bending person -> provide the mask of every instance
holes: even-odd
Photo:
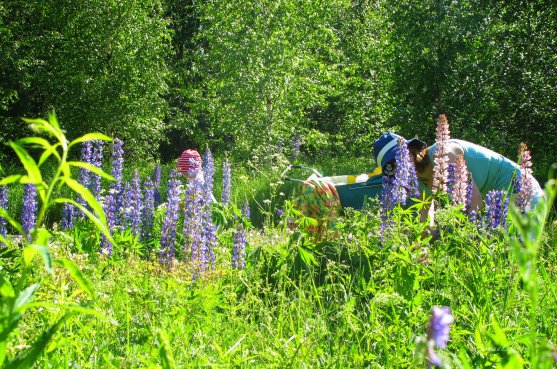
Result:
[[[478,210],[483,207],[483,199],[490,190],[504,190],[510,193],[514,191],[514,181],[520,179],[523,174],[519,165],[502,155],[484,147],[463,140],[451,139],[446,142],[445,149],[449,163],[455,163],[459,156],[463,156],[468,170],[471,175],[472,188],[471,205],[471,210]],[[418,179],[421,183],[431,190],[433,186],[434,156],[437,147],[436,143],[428,147],[426,143],[417,139],[406,140],[410,154],[413,161]],[[395,157],[398,140],[405,138],[390,132],[384,134],[374,142],[374,150],[376,162],[382,167],[385,175],[396,169]],[[530,184],[532,188],[532,193],[530,207],[534,207],[544,197],[544,193],[536,179],[530,175]]]

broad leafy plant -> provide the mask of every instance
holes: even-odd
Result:
[[[107,227],[104,210],[89,190],[72,178],[72,168],[83,168],[112,181],[112,177],[93,165],[81,162],[68,160],[68,154],[75,145],[91,140],[99,140],[110,141],[109,137],[97,133],[87,134],[69,142],[59,125],[55,115],[51,114],[47,121],[42,119],[25,119],[36,136],[23,138],[9,143],[19,158],[25,170],[23,174],[15,174],[7,176],[0,181],[0,186],[30,184],[35,186],[40,199],[36,220],[28,238],[21,224],[5,210],[0,208],[0,214],[21,236],[21,245],[17,245],[19,237],[11,236],[6,237],[0,236],[0,242],[6,245],[5,253],[15,255],[14,265],[19,265],[19,273],[7,273],[5,268],[0,269],[0,366],[7,368],[29,368],[40,356],[48,343],[68,318],[77,312],[94,313],[86,308],[85,303],[61,306],[65,314],[38,336],[34,343],[11,358],[7,358],[9,337],[16,329],[25,311],[32,306],[41,306],[40,302],[33,302],[34,297],[42,282],[30,283],[37,278],[31,267],[36,256],[40,255],[47,273],[54,274],[54,265],[58,265],[65,269],[83,291],[87,293],[90,299],[94,298],[94,288],[73,262],[68,259],[54,259],[49,249],[51,235],[44,225],[45,217],[50,209],[59,204],[68,203],[80,209],[112,243],[113,240]],[[70,198],[58,197],[65,186],[85,200],[87,207]],[[49,160],[55,160],[57,165],[52,177],[48,180],[41,171],[41,167]],[[37,162],[31,153],[37,151],[41,152]]]

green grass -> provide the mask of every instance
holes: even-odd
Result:
[[[99,315],[81,314],[69,319],[48,347],[37,367],[46,368],[74,367],[89,368],[155,368],[161,365],[161,331],[166,333],[176,367],[314,368],[415,368],[417,338],[426,334],[430,308],[435,305],[450,306],[455,317],[447,353],[452,362],[469,362],[472,367],[490,367],[514,350],[527,356],[530,301],[515,264],[509,258],[509,248],[503,235],[488,236],[467,225],[444,234],[435,242],[422,242],[410,227],[390,238],[381,249],[376,238],[378,220],[375,213],[355,213],[340,223],[341,231],[327,240],[318,241],[287,229],[281,224],[274,228],[254,229],[249,233],[249,261],[247,270],[239,271],[230,269],[230,244],[222,242],[214,271],[194,283],[187,263],[179,263],[169,272],[159,266],[156,260],[144,260],[132,251],[109,260],[96,254],[70,253],[74,241],[64,233],[57,233],[51,248],[56,257],[70,257],[95,287],[95,299],[90,299],[62,268],[50,276],[37,270],[35,276],[44,278],[37,305],[28,313],[9,345],[9,352],[16,352],[18,345],[31,341],[41,329],[61,314],[59,304],[85,302]],[[554,342],[557,337],[554,318],[557,314],[555,230],[549,227],[539,253],[540,272],[538,281],[540,301],[537,326],[541,346],[543,336]],[[316,262],[305,263],[299,247],[310,252]],[[507,339],[505,345],[496,342],[498,324]]]
[[[528,360],[538,360],[537,368],[550,368],[552,344],[557,341],[555,318],[557,311],[556,224],[548,223],[538,246],[535,282],[525,277],[511,247],[515,226],[507,232],[484,233],[453,208],[438,212],[441,234],[436,241],[421,237],[423,228],[412,209],[394,211],[395,229],[379,242],[379,215],[376,207],[349,213],[337,220],[337,228],[321,238],[301,230],[291,230],[274,211],[284,207],[297,183],[280,183],[280,174],[289,162],[279,162],[233,163],[233,201],[239,206],[249,200],[255,227],[248,230],[247,268],[240,271],[231,268],[232,238],[236,225],[221,224],[215,267],[196,281],[187,259],[176,262],[170,270],[159,266],[155,243],[140,246],[128,233],[114,235],[120,245],[110,259],[99,255],[99,233],[85,221],[68,232],[53,231],[49,247],[54,259],[70,258],[94,288],[94,295],[87,294],[85,286],[66,268],[56,265],[52,274],[46,273],[38,257],[26,269],[25,284],[42,281],[34,301],[7,343],[8,358],[16,355],[72,308],[78,312],[67,319],[39,359],[36,368],[426,368],[424,344],[432,306],[449,306],[455,318],[447,350],[436,350],[455,368],[528,368]],[[324,160],[309,164],[326,175],[363,173],[371,169],[367,158],[353,159]],[[10,279],[22,274],[21,248],[0,252],[2,267]],[[215,197],[220,199],[221,161],[216,160]],[[152,167],[143,166],[142,175],[152,176]],[[538,303],[533,303],[532,284],[536,287]],[[173,165],[163,168],[163,182]],[[520,252],[527,266],[530,259]]]

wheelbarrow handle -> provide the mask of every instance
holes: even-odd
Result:
[[[285,176],[287,172],[288,172],[292,169],[306,169],[312,171],[316,176],[320,178],[324,176],[323,175],[315,169],[313,168],[300,165],[290,165],[281,173],[281,178],[294,181],[302,182],[305,180],[301,180],[296,178],[287,177]]]

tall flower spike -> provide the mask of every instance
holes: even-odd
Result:
[[[158,207],[161,203],[161,195],[160,191],[161,177],[161,167],[158,163],[155,167],[154,172],[154,177],[153,181],[154,187],[154,208]]]
[[[9,192],[8,187],[4,185],[5,186],[0,186],[0,208],[1,208],[7,211],[8,210]],[[0,216],[0,235],[5,238],[7,237],[7,222],[4,218]],[[4,247],[6,245],[2,242],[0,242],[0,247]]]
[[[115,215],[119,212],[122,206],[122,196],[123,190],[122,186],[124,158],[123,141],[118,138],[115,138],[113,143],[112,158],[112,169],[111,173],[115,180],[110,186],[110,191],[111,191],[116,212]],[[117,226],[118,224],[118,216],[117,219]]]
[[[394,223],[391,217],[391,212],[395,205],[395,195],[394,191],[395,189],[394,178],[386,176],[382,176],[382,190],[380,198],[381,199],[380,216],[381,221],[380,230],[380,244],[382,247],[384,238],[392,228]]]
[[[412,163],[407,145],[403,139],[399,140],[395,158],[396,162],[396,169],[393,192],[393,198],[394,204],[398,204],[405,205],[409,196],[419,196],[417,177],[413,163]]]
[[[91,141],[86,141],[83,145],[80,160],[85,163],[92,164],[93,145]],[[90,187],[90,171],[84,168],[80,168],[80,171],[78,180],[81,185],[86,188]],[[77,202],[86,207],[88,206],[86,201],[80,196],[78,196]],[[83,214],[80,215],[83,216]]]
[[[242,225],[239,225],[234,235],[234,245],[232,259],[232,268],[240,269],[244,269],[245,265],[245,256],[246,236],[245,231]]]
[[[447,155],[447,145],[450,138],[450,133],[448,121],[444,114],[439,116],[437,124],[436,137],[436,148],[434,156],[433,185],[433,193],[447,193],[448,169],[449,161]]]
[[[465,211],[469,216],[471,222],[473,217],[472,216],[474,212],[474,221],[475,219],[475,212],[472,208],[472,204],[473,186],[472,178],[471,177],[467,184],[466,201],[465,203],[466,205]]]
[[[144,184],[143,212],[142,223],[142,236],[141,238],[143,242],[147,241],[151,238],[154,216],[155,201],[154,194],[154,185],[151,180],[147,180]]]
[[[118,224],[122,226],[123,228],[130,227],[132,219],[132,188],[131,183],[127,181],[123,183],[122,196],[122,208],[117,211],[121,214],[121,218],[118,223]]]
[[[105,213],[108,229],[111,233],[114,231],[117,225],[117,209],[115,197],[115,193],[113,191],[109,191],[109,193],[104,197],[103,202],[103,209]],[[112,256],[113,247],[112,243],[108,241],[108,239],[101,233],[101,253],[108,256]]]
[[[22,218],[22,226],[25,233],[28,241],[31,242],[31,230],[33,229],[36,218],[37,205],[36,196],[36,189],[35,185],[31,184],[25,184],[24,187],[23,201]]]
[[[184,251],[190,253],[190,259],[194,272],[194,278],[201,272],[206,263],[207,258],[204,245],[203,221],[202,217],[203,209],[205,203],[204,186],[203,179],[200,174],[201,168],[192,165],[192,170],[188,179],[188,184],[186,189],[185,204],[185,212],[183,229],[185,242]]]
[[[204,154],[203,159],[203,169],[204,179],[205,193],[208,199],[207,198],[208,204],[212,202],[213,185],[214,171],[214,163],[211,151],[208,147]]]
[[[515,202],[516,207],[523,213],[529,208],[534,191],[533,186],[533,180],[531,156],[526,144],[521,142],[519,150],[519,160],[520,172],[518,178],[518,193]]]
[[[61,228],[65,230],[71,229],[73,226],[73,222],[75,210],[75,208],[72,204],[68,203],[65,203],[63,209],[63,214],[61,224]]]
[[[231,167],[228,158],[226,158],[224,163],[223,166],[223,176],[222,195],[221,200],[224,205],[227,205],[230,200],[231,186]]]
[[[505,227],[507,215],[509,198],[505,190],[490,190],[486,195],[486,213],[485,218],[486,226],[488,230],[493,230],[500,226]]]
[[[433,349],[433,345],[442,349],[446,348],[449,339],[450,325],[454,322],[454,318],[451,312],[450,308],[434,306],[432,309],[428,333],[428,368],[431,368],[432,365],[441,366],[441,361]]]
[[[250,219],[250,215],[251,213],[249,203],[246,199],[242,208],[242,214],[248,219]]]
[[[130,205],[131,209],[130,216],[130,226],[133,234],[140,237],[141,231],[141,218],[143,207],[142,201],[141,184],[141,180],[139,172],[136,168],[134,174],[131,185],[130,198]]]
[[[467,200],[468,186],[469,181],[468,178],[468,171],[465,160],[463,155],[459,155],[456,162],[454,166],[454,172],[453,176],[454,180],[452,186],[451,197],[451,201],[453,206],[465,205]]]
[[[176,226],[179,215],[180,189],[181,182],[178,178],[178,173],[175,169],[171,174],[168,186],[167,204],[166,213],[164,217],[161,233],[161,242],[159,256],[161,265],[166,265],[170,270],[175,254],[175,246]]]
[[[104,146],[104,142],[96,139],[93,143],[93,151],[91,160],[91,164],[100,169],[102,169],[103,150]],[[99,175],[90,172],[91,181],[90,186],[91,192],[96,198],[99,202],[102,189],[101,182],[102,177]]]

